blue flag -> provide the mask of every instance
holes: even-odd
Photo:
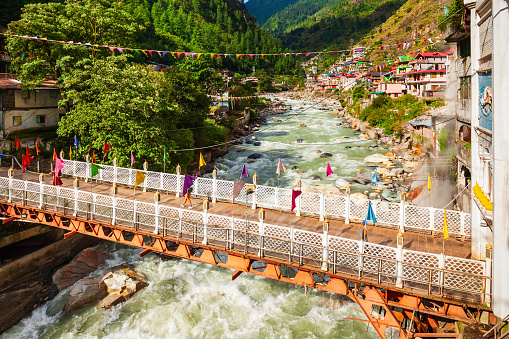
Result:
[[[375,224],[377,223],[377,220],[371,204],[371,201],[369,201],[369,203],[367,215],[364,221],[363,220],[363,225],[367,225],[367,222],[370,221],[372,221],[374,225]]]
[[[74,145],[77,150],[78,146],[78,140],[76,135],[75,134]]]
[[[373,176],[371,179],[371,183],[372,183],[376,186],[378,186],[377,179],[377,169],[379,168],[376,168]]]
[[[0,154],[0,159],[6,156],[5,154]]]

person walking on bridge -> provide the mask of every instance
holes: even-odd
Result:
[[[184,207],[187,201],[188,203],[189,201],[189,209],[193,208],[191,200],[192,187],[197,177],[193,177],[188,175],[185,175],[183,187],[183,194],[184,200],[182,204],[179,206]]]

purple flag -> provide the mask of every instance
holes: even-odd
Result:
[[[196,179],[196,177],[192,177],[192,176],[185,175],[183,187],[183,196],[185,196],[189,189],[194,183],[194,182]]]
[[[135,161],[134,155],[133,154],[131,150],[131,167],[132,167]]]
[[[243,187],[244,187],[245,183],[243,180],[238,180],[240,181],[234,182],[233,193],[232,203],[234,203],[235,199],[240,193],[241,192]]]
[[[245,164],[244,164],[240,178],[241,180],[244,174],[245,175],[249,178],[249,176],[247,168]]]
[[[326,177],[326,179],[329,175],[333,174],[333,172],[328,162],[327,162]]]
[[[296,201],[297,197],[301,195],[302,193],[303,192],[299,189],[295,189],[293,190],[292,191],[292,195],[291,208],[291,212],[293,215],[293,210],[295,209],[296,205]]]

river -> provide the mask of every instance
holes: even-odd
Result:
[[[364,318],[357,305],[343,297],[310,289],[307,295],[302,287],[242,273],[233,283],[231,279],[232,270],[185,260],[163,260],[153,253],[139,259],[140,250],[115,244],[106,244],[112,256],[107,262],[107,267],[130,262],[149,281],[149,286],[134,296],[131,300],[107,310],[97,309],[95,305],[88,306],[70,315],[62,311],[68,290],[64,290],[54,299],[41,306],[4,334],[2,338],[245,338],[378,338],[376,332],[364,322],[348,320],[347,317]],[[228,180],[237,180],[245,163],[251,176],[257,171],[260,184],[277,185],[276,166],[279,157],[287,168],[299,167],[282,174],[280,182],[281,187],[292,187],[300,177],[308,185],[319,185],[323,181],[307,179],[314,174],[324,177],[327,161],[331,166],[335,174],[329,177],[329,183],[355,174],[358,168],[372,169],[362,160],[367,156],[376,152],[371,141],[360,140],[351,130],[335,125],[341,121],[327,111],[309,107],[311,103],[289,100],[292,110],[274,117],[278,119],[286,119],[297,113],[302,113],[280,124],[274,118],[256,135],[261,144],[257,146],[246,144],[232,147],[227,155],[217,162],[218,178]],[[247,156],[255,152],[263,153],[261,158],[248,163]],[[320,158],[317,151],[332,153],[332,158]],[[341,142],[343,135],[357,140],[350,142]],[[297,143],[296,139],[303,139],[302,143]],[[308,127],[299,127],[303,123]]]

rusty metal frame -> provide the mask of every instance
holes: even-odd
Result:
[[[403,320],[416,312],[426,314],[427,318],[455,321],[460,321],[471,324],[476,322],[463,305],[455,304],[445,301],[439,296],[432,298],[423,296],[411,295],[391,286],[383,286],[347,275],[320,271],[316,267],[275,259],[268,259],[254,255],[246,254],[242,250],[231,249],[227,250],[222,246],[204,245],[200,242],[164,235],[157,235],[150,232],[108,224],[79,217],[69,216],[56,212],[4,202],[0,202],[0,212],[9,217],[15,217],[66,230],[69,236],[78,233],[143,249],[142,256],[152,251],[167,255],[232,269],[236,271],[236,276],[243,272],[249,273],[301,286],[313,288],[346,296],[357,304],[381,338],[386,338],[385,331],[388,327],[397,328],[403,337],[410,335],[403,327]],[[288,278],[283,276],[279,267],[291,267],[297,271],[294,278]],[[375,305],[385,310],[384,319],[376,319],[370,312]],[[325,283],[314,283],[313,274],[326,275],[330,279]],[[265,262],[267,265],[263,271],[253,268],[251,264],[256,261]],[[215,252],[227,253],[227,259],[226,263],[216,260]],[[429,329],[429,325],[416,323],[419,329]],[[428,305],[434,302],[439,303],[439,307],[434,303],[432,308]],[[197,248],[202,250],[198,256]],[[394,310],[398,307],[402,312]],[[431,323],[437,323],[434,319]]]

